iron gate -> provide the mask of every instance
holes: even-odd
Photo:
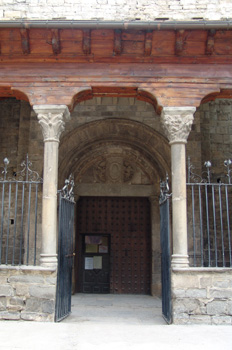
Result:
[[[71,303],[72,281],[73,251],[73,236],[74,214],[74,206],[75,204],[73,196],[73,189],[74,183],[71,175],[68,180],[66,180],[64,188],[60,191],[59,198],[59,223],[58,246],[58,267],[57,282],[56,305],[55,320],[56,322],[60,321],[69,315],[71,311]]]
[[[160,189],[161,190],[160,197],[160,229],[161,251],[161,269],[162,291],[162,313],[164,318],[169,325],[172,321],[172,316],[171,293],[171,272],[170,249],[170,241],[169,218],[169,199],[170,195],[168,193],[169,188],[168,187],[168,177],[165,182],[161,182]]]

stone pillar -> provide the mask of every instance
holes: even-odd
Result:
[[[44,159],[43,182],[43,191],[42,214],[42,248],[40,258],[41,266],[48,267],[57,267],[57,193],[58,171],[58,151],[60,135],[64,129],[65,121],[70,115],[67,106],[63,105],[36,105],[32,107],[37,114],[39,123],[42,129],[44,140]]]
[[[172,185],[172,205],[173,225],[172,229],[173,233],[173,244],[172,267],[188,267],[189,265],[187,237],[187,212],[186,189],[186,145],[188,136],[190,132],[193,120],[193,115],[196,109],[195,107],[164,107],[161,115],[163,127],[170,143],[171,147]]]

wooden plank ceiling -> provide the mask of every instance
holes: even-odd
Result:
[[[83,62],[132,63],[181,63],[190,64],[205,63],[209,64],[222,63],[232,63],[232,30],[159,30],[150,31],[142,30],[138,31],[126,30],[100,29],[57,29],[35,28],[26,29],[14,28],[0,28],[0,61],[3,62],[15,61],[20,62],[50,62],[54,61],[65,62]]]

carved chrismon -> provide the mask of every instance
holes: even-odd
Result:
[[[193,114],[195,111],[195,107],[179,108],[175,107],[171,108],[172,107],[168,108],[164,108],[162,112],[161,119],[162,125],[164,129],[166,135],[171,143],[179,142],[184,143],[186,143],[190,132],[193,121]]]
[[[95,182],[106,183],[127,183],[131,181],[133,177],[135,172],[134,167],[134,165],[129,161],[119,157],[109,157],[111,158],[106,158],[102,159],[95,164],[93,170],[94,176],[94,180]]]

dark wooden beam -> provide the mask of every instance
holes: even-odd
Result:
[[[115,30],[114,33],[114,50],[113,50],[115,55],[120,55],[122,52],[122,43],[121,34],[121,30]]]
[[[91,52],[91,30],[87,29],[84,29],[83,31],[83,35],[82,46],[83,52],[85,55],[89,55]]]
[[[152,51],[152,43],[153,31],[147,31],[145,37],[145,43],[144,52],[145,56],[150,56]]]
[[[30,44],[29,33],[29,29],[20,29],[21,38],[21,42],[22,50],[23,54],[26,55],[30,54]]]
[[[60,37],[59,29],[52,29],[51,31],[52,35],[51,44],[52,44],[52,48],[54,55],[58,55],[61,52]]]
[[[185,31],[183,30],[180,30],[176,31],[175,48],[175,53],[178,57],[179,56],[183,53],[185,42]]]
[[[206,49],[205,51],[206,55],[212,55],[214,51],[214,47],[215,39],[214,41],[216,31],[212,29],[208,31],[208,33],[206,45]]]

